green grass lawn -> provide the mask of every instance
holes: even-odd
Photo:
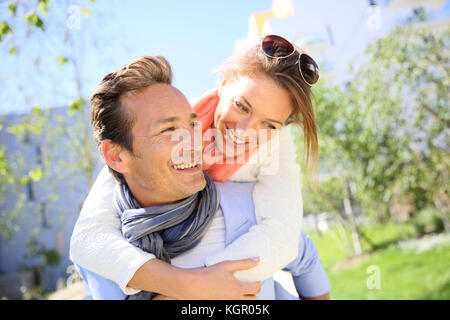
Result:
[[[338,244],[336,229],[319,237],[313,232],[309,233],[315,242],[322,262],[327,272],[332,288],[331,294],[333,299],[450,299],[450,245],[439,245],[430,250],[418,253],[412,250],[401,250],[394,244],[400,240],[409,238],[415,235],[414,227],[407,224],[388,224],[390,225],[366,227],[364,231],[376,245],[380,245],[379,249],[357,259],[346,259],[345,253]],[[379,289],[374,288],[369,289],[367,283],[369,278],[373,279],[375,272],[367,269],[373,265],[379,272]],[[363,245],[366,250],[370,247],[363,241]]]

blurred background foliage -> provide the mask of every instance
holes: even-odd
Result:
[[[65,8],[61,12],[65,13],[70,6],[71,1],[59,1],[50,3],[49,0],[17,0],[2,4],[9,12],[3,11],[0,21],[0,44],[12,57],[16,56],[18,65],[24,57],[19,58],[18,54],[26,54],[26,59],[33,61],[33,67],[29,71],[26,67],[18,68],[29,81],[25,86],[28,90],[19,89],[22,94],[24,102],[31,111],[23,115],[17,123],[11,123],[4,130],[16,136],[18,144],[26,144],[32,137],[46,142],[41,144],[40,159],[31,166],[20,152],[10,154],[9,162],[6,157],[7,151],[6,145],[0,145],[0,193],[5,195],[8,188],[12,188],[19,196],[16,207],[12,210],[3,213],[0,217],[0,234],[10,240],[15,230],[20,229],[21,217],[23,186],[30,181],[44,181],[52,185],[54,190],[60,190],[59,180],[75,175],[83,175],[88,186],[92,185],[95,166],[98,159],[88,124],[89,114],[86,101],[82,94],[84,80],[81,71],[82,58],[79,53],[79,45],[75,29],[66,28],[68,22],[65,15],[48,15],[49,6]],[[52,88],[53,96],[56,101],[63,99],[69,106],[69,115],[55,113],[53,108],[45,109],[34,104],[33,96],[39,96],[42,91],[41,85]],[[66,89],[61,86],[59,91],[54,90],[66,81],[73,86],[76,95],[70,97],[66,96]],[[48,59],[56,69],[44,71],[42,69]],[[79,11],[86,17],[90,17],[90,11],[86,6]],[[49,194],[50,203],[56,201],[56,194]],[[93,4],[95,0],[89,0],[79,5]],[[35,41],[43,44],[39,49],[34,46]],[[4,118],[0,116],[0,130],[3,126]],[[9,96],[2,96],[7,104]],[[53,78],[46,82],[51,72]],[[60,32],[55,32],[55,26],[59,27]],[[43,45],[50,37],[49,44]],[[48,27],[52,28],[51,32],[46,31]],[[43,76],[36,80],[36,75]],[[62,71],[65,76],[61,79]],[[61,157],[62,152],[67,156]],[[53,164],[58,163],[57,169]]]
[[[82,72],[84,60],[82,53],[85,45],[95,46],[85,34],[77,32],[76,26],[71,28],[70,23],[77,23],[67,18],[66,12],[70,15],[71,1],[28,0],[1,2],[0,25],[0,44],[2,51],[6,52],[13,64],[2,72],[2,81],[8,84],[11,74],[22,80],[12,95],[6,90],[2,90],[1,94],[3,105],[20,101],[25,110],[30,110],[5,123],[5,116],[0,116],[0,130],[15,136],[17,148],[8,151],[7,146],[0,143],[0,208],[0,237],[10,242],[19,234],[25,239],[26,251],[18,270],[32,275],[21,288],[24,298],[35,299],[42,298],[45,291],[44,282],[44,268],[59,265],[62,260],[60,252],[53,248],[47,248],[40,236],[41,229],[50,228],[67,218],[68,213],[81,208],[81,202],[74,208],[54,204],[61,200],[61,189],[66,191],[64,197],[78,198],[77,194],[84,195],[86,190],[92,185],[94,172],[99,164],[99,157],[93,142],[89,124],[89,109],[83,92],[86,79]],[[32,213],[25,204],[28,197],[34,199],[41,193],[45,194],[44,206],[40,203],[34,203],[35,209]],[[90,16],[88,6],[94,4],[93,0],[76,3],[81,15],[87,20]],[[45,91],[50,95],[55,104],[50,107],[41,107],[36,102]],[[37,146],[38,155],[35,161],[29,158],[30,141],[39,142]],[[68,112],[58,109],[59,102],[69,106]],[[81,180],[84,190],[76,190],[77,183]],[[47,218],[47,210],[56,213],[51,218]],[[11,208],[10,204],[12,197],[16,202]],[[52,7],[54,14],[48,14]]]
[[[393,221],[413,221],[420,232],[425,233],[423,223],[433,224],[433,231],[449,231],[450,193],[449,175],[450,163],[449,145],[450,141],[449,130],[450,125],[449,100],[449,30],[438,35],[428,29],[411,26],[402,26],[395,29],[387,36],[370,45],[366,51],[366,62],[358,66],[351,66],[352,80],[342,88],[328,84],[325,78],[313,90],[316,102],[316,115],[319,128],[319,138],[321,161],[321,173],[320,192],[311,192],[305,184],[305,212],[333,212],[339,221],[348,221],[350,226],[355,215],[362,215],[375,224]],[[300,131],[297,138],[301,147],[302,135]]]
[[[413,25],[397,27],[386,36],[369,45],[363,62],[349,67],[352,80],[340,87],[328,79],[326,73],[313,89],[319,134],[321,168],[319,190],[315,191],[303,180],[304,213],[316,215],[325,213],[335,221],[328,233],[311,232],[333,287],[332,297],[344,299],[450,299],[450,252],[447,239],[427,251],[419,252],[401,245],[407,239],[424,239],[433,234],[447,235],[450,230],[450,167],[449,138],[450,30],[440,33]],[[54,189],[63,188],[58,182],[73,175],[82,176],[88,188],[92,185],[97,157],[87,122],[88,116],[80,54],[82,47],[69,28],[62,28],[64,33],[53,35],[55,45],[51,55],[54,66],[61,68],[77,94],[68,98],[63,92],[57,93],[70,106],[69,115],[54,115],[51,110],[41,108],[33,104],[33,99],[24,94],[31,111],[19,122],[5,127],[0,116],[0,129],[16,135],[18,143],[25,141],[29,135],[40,136],[44,142],[41,161],[30,167],[21,154],[8,155],[6,145],[0,145],[0,195],[12,189],[18,195],[16,205],[0,215],[0,235],[9,240],[20,228],[20,222],[27,218],[23,208],[23,187],[27,182],[51,180]],[[68,1],[55,4],[47,0],[27,1],[8,1],[8,14],[2,14],[0,21],[0,45],[11,57],[26,49],[28,39],[47,37],[47,24],[66,23],[65,17],[60,21],[47,21],[49,5],[69,6]],[[34,229],[27,242],[30,257],[40,256],[42,262],[33,269],[60,263],[58,253],[40,244]],[[381,290],[367,290],[367,268],[371,265],[383,266]],[[48,50],[38,51],[32,55],[37,70],[41,59],[48,59]],[[303,138],[301,130],[296,130],[295,135],[298,146],[299,160],[303,158]],[[94,1],[85,2],[82,12],[85,17],[90,17],[89,7]],[[60,160],[57,155],[63,145],[70,156]],[[27,293],[27,298],[34,298],[43,292],[34,290]],[[58,163],[60,178],[55,180],[54,163]],[[55,195],[49,195],[51,202],[57,200]],[[58,84],[59,74],[53,81]]]
[[[352,80],[343,87],[331,86],[325,77],[313,90],[315,96],[321,161],[320,191],[315,192],[303,181],[304,213],[329,213],[336,223],[329,232],[311,232],[332,283],[332,297],[340,299],[450,299],[449,237],[441,237],[442,241],[425,253],[418,253],[414,249],[406,250],[397,244],[408,239],[422,239],[424,243],[433,242],[428,236],[437,234],[448,235],[450,212],[450,117],[449,106],[450,62],[450,30],[439,34],[429,29],[412,26],[399,26],[386,36],[369,45],[364,62],[349,68]],[[366,284],[367,275],[366,270],[371,264],[383,268],[381,290],[368,290]],[[299,160],[302,154],[302,134],[298,131]]]

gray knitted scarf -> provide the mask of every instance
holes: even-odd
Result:
[[[170,263],[172,258],[194,247],[198,243],[205,233],[219,207],[220,194],[214,182],[205,172],[206,188],[189,197],[173,204],[142,208],[134,198],[126,184],[121,184],[116,188],[114,198],[114,205],[121,219],[123,235],[130,243],[145,251],[153,254],[159,259]],[[126,297],[131,300],[150,300],[157,294],[149,292],[142,291],[137,294]]]

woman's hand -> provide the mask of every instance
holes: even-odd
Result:
[[[237,279],[233,274],[237,271],[250,269],[259,264],[259,259],[246,259],[231,261],[225,261],[206,267],[191,269],[180,268],[169,264],[158,259],[151,259],[138,269],[128,284],[130,288],[158,293],[166,297],[170,297],[180,300],[206,300],[210,299],[215,300],[221,299],[234,300],[254,300],[261,289],[261,282],[244,282]]]

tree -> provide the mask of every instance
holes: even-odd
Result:
[[[435,32],[422,23],[398,27],[386,36],[368,46],[364,62],[351,68],[352,80],[343,87],[330,85],[323,81],[314,87],[321,159],[321,181],[320,192],[315,193],[305,188],[305,211],[318,212],[333,212],[343,226],[350,229],[354,239],[360,237],[366,238],[354,218],[355,211],[378,222],[411,218],[422,210],[432,207],[438,211],[447,228],[450,209],[450,197],[449,172],[450,168],[449,137],[450,116],[448,101],[448,89],[450,76],[449,53],[450,30]],[[347,238],[347,252],[358,252],[358,240],[352,242]]]
[[[360,186],[365,196],[389,204],[384,211],[390,216],[395,215],[393,205],[403,202],[410,204],[409,216],[429,206],[435,206],[442,214],[442,218],[447,221],[450,210],[450,188],[449,183],[450,157],[449,148],[450,138],[449,133],[450,121],[448,99],[448,87],[450,76],[449,48],[450,44],[450,29],[440,33],[434,31],[426,25],[415,24],[405,27],[397,27],[387,37],[380,39],[368,48],[369,62],[360,66],[348,90],[351,100],[346,109],[349,118],[359,119],[347,126],[354,134],[348,133],[347,151],[361,159],[361,177]]]
[[[77,194],[86,194],[93,182],[93,174],[99,159],[88,125],[86,79],[84,75],[86,46],[90,51],[99,49],[98,41],[94,44],[96,33],[80,32],[80,21],[84,22],[82,28],[89,30],[89,19],[93,1],[79,2],[75,5],[68,1],[49,2],[48,0],[17,0],[0,3],[0,54],[6,65],[0,72],[5,90],[0,90],[0,96],[4,104],[16,106],[18,111],[24,113],[13,122],[3,125],[3,130],[15,135],[17,144],[22,146],[25,136],[39,142],[39,156],[32,162],[19,152],[14,153],[4,145],[0,145],[0,207],[4,203],[5,197],[15,195],[16,205],[12,208],[3,208],[0,217],[0,235],[10,240],[20,229],[23,220],[35,216],[25,212],[23,206],[27,185],[33,183],[40,189],[46,188],[46,202],[48,210],[56,210],[51,206],[57,199],[58,192],[64,187],[69,192],[74,180],[84,178],[85,187],[81,190],[72,190]],[[50,251],[39,244],[39,250],[30,250],[43,256],[42,262],[46,263]],[[69,211],[79,211],[79,206],[58,213],[62,217]],[[29,236],[31,240],[39,240],[34,229]],[[57,107],[66,105],[66,109]]]
[[[4,70],[3,78],[5,82],[10,82],[11,73],[17,78],[16,87],[3,92],[2,99],[6,103],[21,104],[27,114],[23,118],[23,123],[15,124],[6,130],[18,135],[29,134],[39,135],[45,132],[49,144],[57,138],[51,138],[51,133],[57,135],[62,134],[67,136],[73,153],[78,155],[78,161],[73,161],[71,167],[75,170],[81,169],[86,179],[88,187],[93,184],[93,174],[96,158],[91,136],[87,127],[86,101],[84,97],[83,82],[81,71],[81,56],[79,52],[80,33],[76,29],[82,14],[86,17],[91,16],[88,7],[79,7],[71,5],[69,1],[58,2],[51,5],[48,0],[16,0],[2,3],[1,6],[8,8],[6,16],[0,16],[0,43],[2,48],[12,62],[10,65],[19,67]],[[51,103],[70,104],[70,113],[78,116],[78,125],[69,125],[60,114],[59,119],[52,119],[50,123],[44,114],[43,107],[38,107],[42,93],[49,93]],[[30,171],[27,177],[19,177],[22,184],[31,179],[38,181],[46,175],[45,169],[40,168]],[[12,173],[7,163],[6,150],[3,145],[2,152],[4,161],[2,174]],[[13,98],[19,91],[22,99],[18,101]],[[12,183],[14,179],[10,177],[2,180]],[[79,10],[77,14],[73,14],[74,8]],[[59,125],[59,129],[52,130],[55,125]],[[51,29],[52,33],[46,33],[46,29]],[[61,72],[65,73],[64,78],[60,77]],[[41,81],[37,82],[30,79],[38,79]],[[36,50],[37,42],[40,49]],[[57,105],[50,105],[51,109]]]
[[[304,212],[319,213],[325,212],[330,214],[334,217],[339,235],[338,244],[343,243],[342,250],[349,255],[359,255],[364,252],[359,238],[364,237],[371,243],[370,239],[365,236],[359,228],[359,224],[355,216],[355,185],[354,166],[360,165],[355,162],[351,154],[347,153],[343,147],[344,137],[342,132],[344,123],[342,117],[342,111],[348,103],[348,98],[338,86],[328,85],[326,79],[316,84],[313,91],[316,110],[316,118],[319,128],[319,148],[321,168],[320,173],[320,184],[318,190],[311,189],[303,180]],[[303,146],[298,142],[302,141],[302,133],[298,132],[296,136],[297,144]],[[303,151],[302,146],[299,150],[299,158]]]

